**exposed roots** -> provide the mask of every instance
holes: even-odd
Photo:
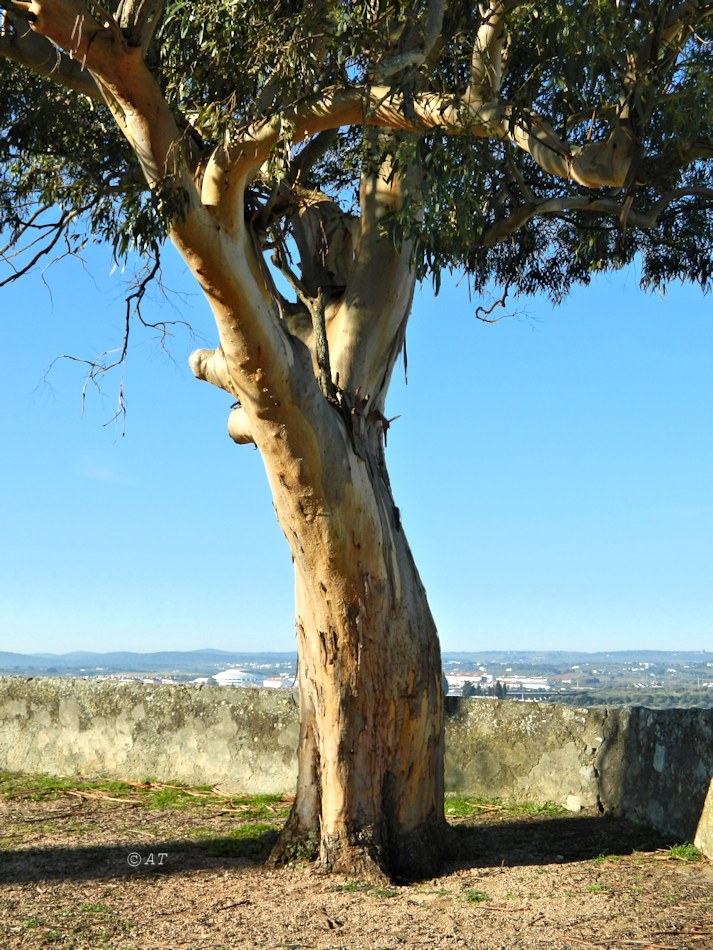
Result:
[[[319,840],[318,825],[307,826],[302,822],[293,805],[293,809],[265,863],[267,867],[280,867],[297,861],[304,862],[313,862],[319,857]]]
[[[386,845],[383,836],[373,827],[364,828],[350,834],[320,835],[313,829],[308,830],[291,816],[266,861],[268,867],[282,866],[297,861],[315,861],[324,872],[344,875],[358,880],[376,884],[384,884],[396,881],[410,881],[433,877],[439,870],[446,841],[448,827],[444,821],[433,821],[407,833],[391,834]]]

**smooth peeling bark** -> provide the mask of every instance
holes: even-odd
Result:
[[[220,349],[195,353],[191,362],[196,375],[236,395],[242,404],[228,425],[235,441],[254,441],[263,459],[278,518],[292,552],[296,572],[300,707],[299,776],[294,809],[272,858],[276,863],[318,851],[323,868],[366,877],[390,875],[411,877],[435,871],[443,838],[443,724],[440,652],[435,626],[391,494],[384,460],[384,400],[410,307],[414,279],[405,250],[382,248],[380,274],[373,277],[369,295],[358,289],[367,280],[362,260],[356,264],[350,308],[342,307],[335,319],[358,323],[361,333],[379,342],[364,365],[357,359],[360,349],[348,333],[331,339],[333,363],[350,386],[339,390],[339,405],[324,398],[317,383],[311,350],[272,319],[270,291],[251,259],[225,250],[240,240],[223,233],[199,231],[205,246],[198,262],[185,253],[207,292],[220,333]],[[375,224],[362,223],[361,255],[372,254],[372,245],[382,243]],[[186,221],[180,237],[192,234]]]
[[[444,837],[443,794],[443,706],[440,653],[435,625],[384,474],[379,447],[373,455],[363,440],[355,453],[344,424],[340,423],[342,438],[332,439],[333,460],[325,471],[322,500],[315,502],[315,486],[288,486],[282,458],[273,470],[269,453],[263,452],[279,519],[295,559],[300,717],[299,774],[293,811],[271,858],[276,864],[318,851],[320,864],[327,870],[365,877],[392,876],[410,878],[431,874],[437,869]]]

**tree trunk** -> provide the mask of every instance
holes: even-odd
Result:
[[[322,489],[331,504],[315,506],[315,486],[288,490],[284,474],[263,449],[278,516],[295,559],[300,720],[299,771],[296,798],[290,818],[270,859],[275,863],[318,854],[324,869],[367,877],[415,877],[432,874],[438,865],[444,834],[443,797],[443,706],[439,642],[427,600],[400,523],[387,480],[377,419],[353,413],[338,420],[342,439],[332,439]]]

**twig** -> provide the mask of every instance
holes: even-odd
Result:
[[[252,903],[252,901],[248,899],[244,899],[235,902],[218,907],[212,909],[216,912],[221,912],[240,906],[244,905],[248,905]]]
[[[127,785],[148,790],[176,790],[193,797],[235,797],[222,792],[213,790],[199,791],[190,790],[184,786],[179,785],[155,782],[144,782],[124,781]]]
[[[505,810],[505,806],[501,805],[475,803],[469,802],[464,803],[471,807],[479,809],[485,811],[489,811],[496,812]]]
[[[86,799],[101,800],[130,805],[135,806],[143,803],[139,800],[114,797],[105,793],[71,790],[63,790],[63,794],[76,796],[81,799]]]

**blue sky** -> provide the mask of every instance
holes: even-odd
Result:
[[[544,299],[518,300],[511,309],[520,313],[491,327],[477,321],[465,287],[448,281],[436,300],[428,288],[418,292],[408,338],[409,384],[398,367],[391,393],[388,455],[393,486],[446,650],[527,649],[713,649],[713,317],[711,299],[693,288],[671,287],[665,298],[640,292],[634,269],[576,291],[557,309]],[[26,652],[131,649],[294,649],[293,585],[289,552],[276,522],[258,452],[232,444],[225,431],[230,397],[194,380],[185,362],[192,348],[215,343],[208,310],[179,261],[169,254],[165,277],[170,302],[153,301],[150,316],[191,320],[197,340],[178,332],[168,359],[150,333],[136,331],[127,365],[82,403],[83,372],[79,364],[60,360],[45,378],[49,362],[63,354],[92,357],[119,344],[123,311],[121,275],[112,273],[108,252],[93,251],[87,269],[71,260],[0,291],[0,425],[5,461],[0,471],[0,649]],[[128,407],[126,434],[112,420],[121,378]]]

